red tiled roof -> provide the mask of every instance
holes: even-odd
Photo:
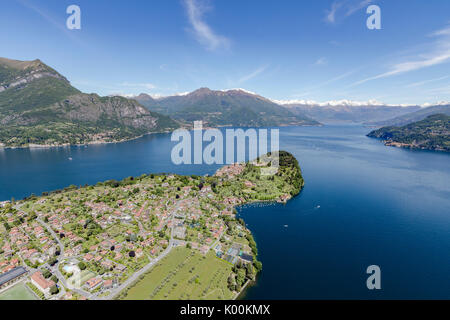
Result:
[[[40,271],[36,271],[31,277],[31,279],[37,283],[41,288],[45,290],[46,289],[54,285],[55,283],[51,280],[47,280],[45,279]]]

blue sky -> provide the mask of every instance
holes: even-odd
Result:
[[[277,0],[134,0],[130,1],[94,0],[9,0],[0,11],[0,56],[22,60],[40,59],[67,77],[73,85],[85,92],[95,92],[102,95],[147,93],[155,95],[166,95],[194,90],[204,86],[214,89],[243,88],[273,99],[286,100],[290,99],[324,101],[345,99],[362,101],[373,99],[392,104],[420,104],[450,99],[450,1],[436,0],[383,1],[355,0]],[[367,7],[373,3],[381,8],[382,30],[370,30],[366,27]],[[71,3],[81,7],[81,30],[66,29],[66,9]]]

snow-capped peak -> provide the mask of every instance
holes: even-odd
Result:
[[[275,103],[289,107],[291,105],[303,105],[307,106],[332,107],[340,106],[347,107],[354,107],[385,106],[387,107],[392,106],[401,107],[418,106],[415,104],[387,104],[374,99],[369,100],[365,101],[360,101],[343,99],[341,100],[333,100],[322,102],[311,100],[271,100]],[[433,105],[432,103],[428,105]]]
[[[233,89],[220,90],[218,91],[225,92],[236,91],[240,91],[245,93],[253,95],[257,95],[257,93],[244,89],[240,88],[231,88]]]

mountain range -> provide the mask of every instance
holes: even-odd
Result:
[[[358,123],[371,126],[402,125],[421,120],[432,114],[442,113],[446,114],[450,113],[449,106],[445,104],[421,106],[417,105],[389,105],[374,101],[365,102],[345,100],[320,103],[312,101],[289,101],[271,100],[243,89],[221,90],[211,90],[207,88],[201,88],[190,93],[156,98],[144,93],[134,97],[139,102],[150,110],[170,116],[179,121],[187,123],[197,120],[202,120],[212,126],[259,126],[296,125],[317,125],[321,123]]]
[[[137,137],[152,132],[171,130],[178,127],[177,123],[168,117],[148,110],[135,101],[120,97],[101,97],[95,94],[86,94],[73,87],[65,77],[39,60],[27,61],[22,61],[0,58],[0,145],[10,147],[20,147],[34,145],[52,145],[77,144],[120,141]]]
[[[431,115],[436,114],[444,114],[450,116],[450,104],[441,104],[443,105],[438,105],[426,107],[414,112],[405,114],[388,120],[380,121],[369,121],[364,124],[375,126],[403,126],[407,124],[419,121],[424,119]]]
[[[404,115],[422,109],[418,106],[402,106],[384,105],[374,101],[364,102],[356,102],[344,100],[340,101],[319,104],[315,102],[301,101],[280,101],[279,103],[295,114],[299,113],[312,118],[323,123],[349,122],[354,123],[364,123],[368,121],[381,121]]]
[[[171,96],[158,99],[155,99],[145,93],[134,98],[150,110],[169,116],[176,120],[189,123],[198,120],[202,120],[208,126],[225,126],[248,127],[274,126],[293,125],[319,125],[319,122],[301,113],[294,113],[268,99],[256,94],[241,89],[225,90],[211,90],[207,88],[201,88],[188,94]]]
[[[115,96],[102,97],[96,94],[86,94],[73,87],[66,78],[40,60],[22,61],[0,58],[0,146],[13,147],[23,147],[37,145],[55,145],[117,142],[135,138],[148,133],[171,131],[181,126],[189,127],[197,120],[202,120],[205,127],[231,126],[236,127],[261,127],[295,125],[318,125],[329,122],[346,122],[363,123],[374,126],[395,125],[402,125],[421,120],[434,113],[450,114],[450,104],[444,104],[422,108],[418,106],[384,105],[372,100],[366,103],[343,100],[334,102],[320,103],[305,101],[283,101],[271,100],[243,89],[221,90],[211,90],[207,88],[201,88],[190,93],[157,98],[144,94],[130,98]]]

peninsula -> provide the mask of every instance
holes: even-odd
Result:
[[[289,152],[280,151],[279,156],[279,169],[275,175],[267,176],[261,174],[261,169],[270,165],[261,161],[234,164],[223,167],[212,176],[182,176],[174,174],[145,174],[139,177],[130,177],[120,181],[111,180],[92,186],[78,187],[74,186],[18,201],[0,202],[0,273],[7,281],[0,284],[0,291],[6,290],[20,280],[40,299],[234,299],[246,284],[254,280],[256,275],[262,268],[255,241],[242,219],[236,218],[235,206],[262,201],[275,201],[284,203],[299,193],[304,183],[298,162]]]

